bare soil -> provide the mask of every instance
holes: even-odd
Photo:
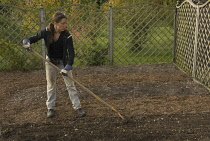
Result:
[[[0,140],[5,141],[68,141],[72,140],[77,141],[133,141],[137,140],[148,141],[170,141],[193,140],[206,141],[210,140],[210,94],[209,90],[200,84],[193,81],[193,78],[184,73],[175,64],[162,63],[164,64],[146,65],[106,66],[88,67],[75,67],[73,73],[75,79],[112,106],[124,116],[129,121],[125,123],[118,114],[102,103],[78,86],[77,88],[82,105],[88,116],[82,118],[78,118],[72,107],[68,94],[61,76],[59,74],[57,82],[56,116],[50,120],[46,116],[47,109],[45,104],[46,98],[46,86],[45,71],[41,70],[26,72],[20,71],[4,72],[0,72]]]

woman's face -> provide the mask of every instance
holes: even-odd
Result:
[[[54,24],[55,26],[55,30],[58,32],[64,31],[67,27],[67,20],[68,19],[64,18],[58,23],[55,22]]]

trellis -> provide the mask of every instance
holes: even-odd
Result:
[[[195,4],[189,0],[186,0],[182,3],[177,5],[176,8],[176,29],[175,27],[176,35],[175,62],[179,67],[189,74],[192,75],[195,80],[197,80],[202,83],[208,87],[210,87],[210,1],[207,1],[207,2],[203,4],[198,4],[200,3]]]

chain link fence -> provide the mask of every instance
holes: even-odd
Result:
[[[122,64],[124,63],[129,64],[142,64],[168,62],[172,62],[173,54],[173,47],[174,35],[173,37],[174,29],[173,25],[174,23],[174,8],[168,8],[147,3],[141,3],[123,7],[113,9],[113,20],[114,18],[113,27],[114,34],[113,38],[114,60],[114,64]]]
[[[75,66],[90,65],[110,65],[133,64],[151,63],[172,62],[173,54],[173,34],[174,8],[166,8],[160,6],[147,3],[140,3],[137,4],[119,8],[110,6],[106,8],[95,8],[80,4],[68,5],[54,9],[47,9],[43,7],[39,9],[29,10],[9,5],[1,5],[0,8],[0,29],[2,34],[0,35],[1,41],[1,51],[0,58],[1,64],[0,66],[1,70],[10,69],[19,69],[23,70],[32,69],[38,69],[43,68],[43,62],[31,53],[25,51],[22,47],[22,39],[23,39],[36,34],[40,29],[45,28],[50,21],[52,14],[56,11],[61,11],[67,14],[68,20],[68,29],[73,36],[76,55],[75,62]],[[44,56],[45,52],[44,42],[40,41],[32,46],[35,50]]]
[[[40,22],[40,10],[30,10],[20,9],[20,8],[16,6],[6,5],[1,5],[0,8],[0,63],[0,69],[3,70],[19,70],[32,69],[36,68],[37,69],[42,68],[42,61],[37,57],[32,54],[25,51],[22,46],[22,42],[23,38],[34,35],[40,28],[41,23]],[[38,43],[32,46],[40,52],[40,43]]]
[[[52,14],[56,11],[61,11],[67,14],[68,20],[68,29],[73,36],[76,55],[74,66],[95,65],[113,65],[146,64],[152,64],[164,62],[174,62],[183,70],[208,87],[210,87],[210,36],[209,26],[210,22],[210,6],[209,1],[201,5],[199,3],[195,4],[189,0],[185,0],[182,4],[177,4],[176,8],[168,8],[148,3],[140,3],[123,7],[114,7],[110,4],[108,8],[97,8],[79,4],[67,5],[53,9],[49,9],[42,7],[33,10],[23,9],[15,6],[7,5],[0,5],[0,70],[21,70],[40,69],[44,68],[43,62],[40,58],[22,48],[22,39],[36,34],[40,29],[45,28],[50,21]],[[44,56],[46,52],[43,40],[32,45],[35,50]]]
[[[198,81],[202,83],[206,86],[210,88],[210,1],[208,1],[202,5],[198,3],[196,4],[192,3],[190,0],[186,0],[182,3],[177,5],[176,20],[176,46],[175,51],[176,57],[175,61],[178,66],[186,72],[191,75]]]

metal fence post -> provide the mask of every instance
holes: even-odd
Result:
[[[192,75],[195,79],[196,75],[196,70],[197,68],[196,63],[197,59],[196,61],[197,57],[197,53],[198,39],[198,33],[199,19],[199,5],[197,5],[196,8],[196,20],[195,35],[195,42],[194,47],[193,62],[193,70]]]
[[[109,35],[108,40],[109,47],[108,50],[108,55],[109,65],[113,65],[113,56],[114,52],[113,54],[114,49],[113,38],[113,11],[112,4],[110,1],[109,10],[109,16],[108,21],[109,19],[108,24],[109,24],[108,27],[109,28],[108,35],[109,33],[108,37]]]
[[[45,11],[45,10],[43,6],[40,6],[40,29],[42,29],[46,27]],[[45,45],[44,39],[42,39],[41,42],[41,53],[44,58],[46,54]],[[43,61],[43,67],[45,67],[45,61]]]
[[[174,17],[174,43],[173,56],[173,62],[176,63],[176,54],[177,40],[177,9],[175,6],[174,14],[175,12]],[[177,6],[179,3],[179,1],[177,1]]]

